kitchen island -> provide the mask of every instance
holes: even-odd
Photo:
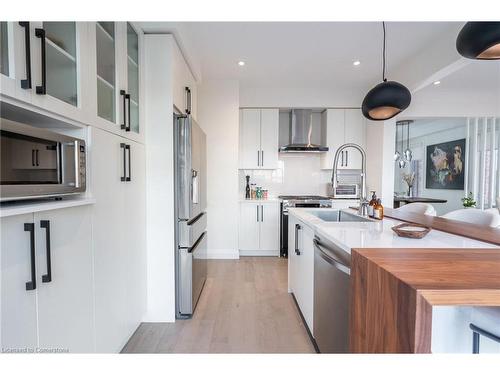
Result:
[[[449,316],[440,312],[438,306],[500,306],[500,248],[495,242],[500,239],[498,230],[487,231],[494,236],[491,241],[486,242],[434,229],[424,239],[411,239],[398,237],[391,228],[402,221],[387,217],[382,221],[326,221],[318,217],[318,209],[291,209],[290,225],[303,230],[302,240],[299,229],[296,233],[300,256],[296,257],[292,252],[289,261],[289,289],[295,296],[312,336],[316,339],[322,335],[321,312],[315,310],[315,303],[321,306],[313,297],[297,299],[295,290],[297,285],[307,284],[312,296],[322,295],[321,300],[327,299],[329,294],[318,294],[318,285],[326,286],[318,281],[318,275],[299,275],[296,258],[301,258],[302,264],[309,263],[304,272],[315,272],[315,252],[320,251],[314,243],[328,242],[345,253],[349,268],[347,279],[349,297],[338,300],[347,302],[343,313],[349,316],[346,332],[339,332],[340,339],[349,342],[348,351],[358,353],[427,353],[433,351],[455,351],[456,346],[449,342],[455,335],[449,330],[455,327],[442,328]],[[500,327],[500,309],[492,308],[487,328],[493,329],[498,336]],[[338,298],[335,291],[338,285],[331,285],[331,298]],[[327,311],[342,314],[338,307],[330,306]],[[469,331],[464,339],[468,350]],[[309,247],[306,243],[312,238],[316,239]],[[475,237],[479,228],[471,228]],[[296,277],[301,277],[300,284],[295,281]]]

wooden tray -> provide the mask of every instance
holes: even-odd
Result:
[[[402,237],[418,239],[425,237],[431,230],[431,228],[426,226],[414,223],[402,223],[391,228],[398,236]]]

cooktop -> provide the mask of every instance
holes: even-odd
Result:
[[[325,196],[305,195],[294,196],[292,195],[282,195],[277,198],[284,200],[328,200],[332,198],[330,198]]]

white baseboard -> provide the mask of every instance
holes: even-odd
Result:
[[[280,253],[279,250],[239,250],[239,255],[242,256],[260,256],[275,257],[279,257]]]

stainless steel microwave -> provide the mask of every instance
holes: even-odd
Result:
[[[61,196],[71,194],[83,193],[86,189],[86,145],[84,140],[60,134],[54,132],[1,118],[0,123],[1,140],[0,149],[0,198],[2,202],[7,201]]]

